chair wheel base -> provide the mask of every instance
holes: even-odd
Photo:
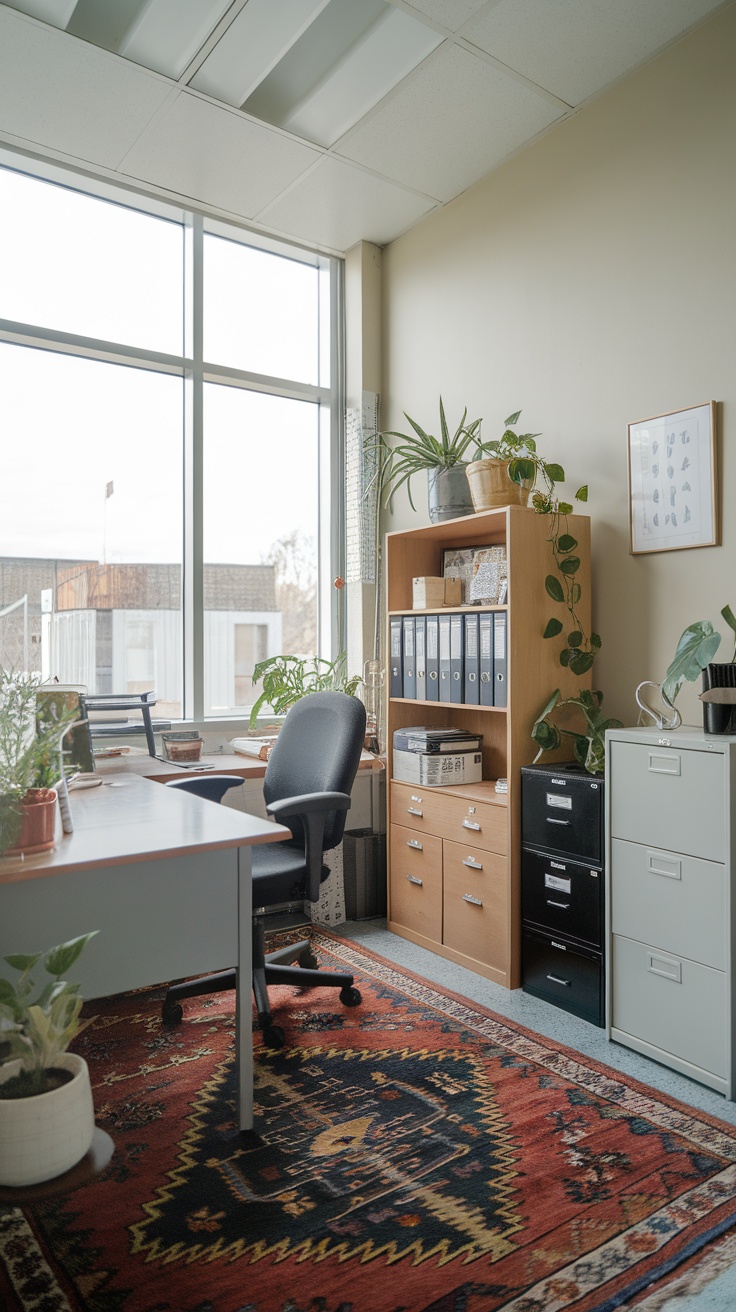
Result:
[[[165,1000],[162,1006],[162,1014],[161,1012],[162,1023],[166,1025],[177,1025],[181,1023],[183,1019],[183,1008],[178,1002]]]
[[[311,949],[305,949],[299,956],[297,959],[300,967],[306,969],[317,969],[319,964],[317,959]]]
[[[351,1007],[359,1005],[362,1001],[362,996],[358,989],[352,986],[349,986],[342,989],[339,995],[341,1002],[346,1006]]]
[[[279,1026],[273,1025],[269,1025],[263,1029],[263,1039],[266,1046],[273,1049],[279,1049],[283,1047],[285,1043],[285,1036],[284,1032]]]

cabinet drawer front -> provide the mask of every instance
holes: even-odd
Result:
[[[725,762],[722,754],[690,749],[613,741],[611,745],[611,833],[614,837],[700,857],[712,861],[725,862]]]
[[[612,1022],[615,1028],[623,1031],[722,1078],[726,1076],[726,975],[681,956],[619,935],[613,935],[613,977]]]
[[[465,798],[444,792],[393,782],[391,786],[391,808],[392,822],[400,823],[460,843],[466,842],[505,855],[508,849],[507,827],[508,809],[505,803],[472,802]]]
[[[522,844],[598,865],[603,865],[603,782],[572,771],[539,770],[533,767],[522,771]]]
[[[522,919],[554,933],[572,937],[600,948],[603,942],[603,903],[604,881],[603,871],[597,868],[527,850],[522,848]]]
[[[500,970],[506,970],[507,910],[507,858],[485,849],[444,841],[443,943],[447,946]]]
[[[599,1026],[604,1023],[603,988],[603,964],[601,955],[553,937],[525,929],[522,935],[522,981],[524,991],[551,1002],[572,1013]]]
[[[670,951],[719,970],[724,970],[726,965],[726,910],[725,867],[720,864],[616,839],[611,844],[611,863],[612,929],[614,933],[668,947]]]
[[[439,838],[392,824],[390,846],[390,919],[436,942],[442,942],[442,843]]]

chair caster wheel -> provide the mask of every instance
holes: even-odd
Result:
[[[319,964],[317,959],[311,949],[306,949],[299,955],[298,960],[299,966],[305,969],[317,969]]]
[[[181,1005],[176,1002],[164,1001],[162,1008],[162,1023],[166,1025],[177,1025],[181,1023],[183,1019],[183,1010]]]
[[[342,989],[339,996],[342,1003],[346,1006],[351,1007],[359,1005],[362,1001],[362,996],[357,988],[350,986]]]
[[[285,1036],[284,1031],[278,1026],[272,1025],[263,1030],[263,1039],[266,1046],[273,1049],[279,1049],[283,1047],[285,1042]]]

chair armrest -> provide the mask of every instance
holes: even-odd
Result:
[[[348,810],[351,805],[350,795],[337,792],[321,792],[280,799],[267,805],[267,813],[287,825],[289,817],[297,817],[303,821],[305,845],[305,863],[307,870],[307,901],[318,902],[323,866],[323,845],[326,820],[331,812]]]

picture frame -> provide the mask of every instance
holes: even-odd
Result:
[[[630,538],[630,555],[720,545],[720,531],[717,497],[716,442],[716,401],[710,401],[701,405],[648,418],[628,425],[629,515]]]

